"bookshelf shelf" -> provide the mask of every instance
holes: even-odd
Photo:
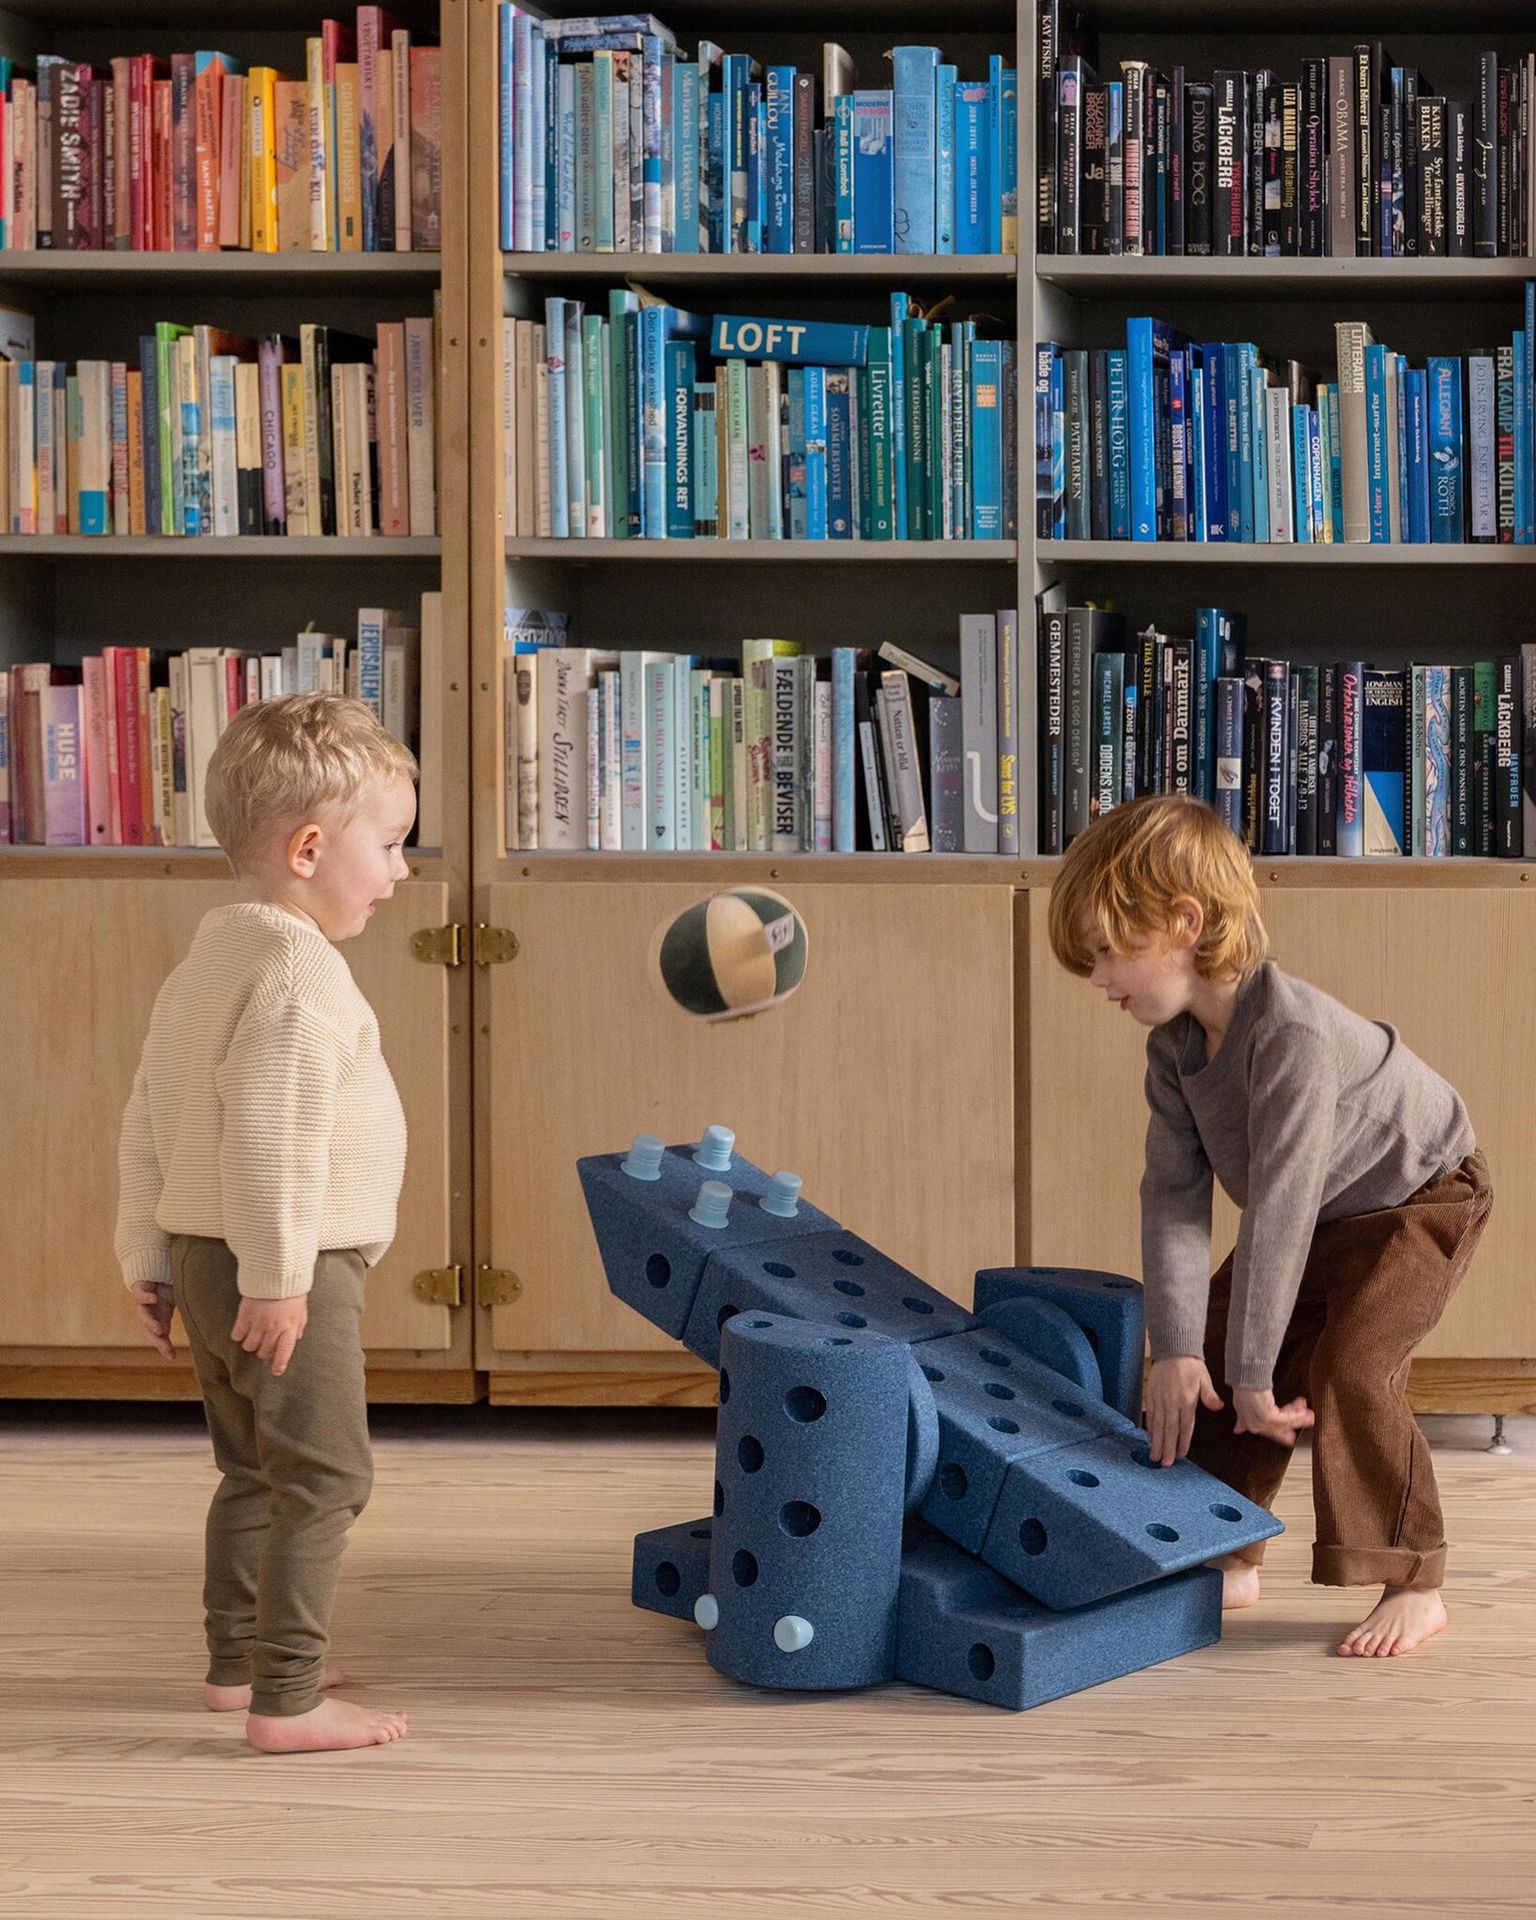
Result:
[[[510,538],[505,542],[507,559],[550,559],[573,565],[698,563],[703,564],[748,564],[778,566],[811,563],[848,566],[875,565],[1016,566],[1018,555],[1017,541],[865,541],[685,539],[673,540],[553,538]]]
[[[437,537],[331,536],[297,537],[215,536],[197,537],[133,536],[13,535],[0,535],[0,556],[23,556],[40,560],[91,557],[107,559],[146,558],[185,560],[229,560],[270,562],[329,559],[364,559],[381,562],[422,561],[440,557],[442,543]]]
[[[632,279],[656,283],[760,286],[764,284],[898,287],[908,282],[1008,285],[1017,279],[1017,261],[1014,255],[970,255],[672,254],[554,253],[504,253],[503,268],[508,278],[535,281]]]
[[[1499,544],[1427,545],[1347,545],[1319,543],[1286,544],[1104,541],[1050,542],[1037,542],[1035,552],[1041,565],[1129,565],[1268,568],[1519,566],[1536,565],[1536,547]]]
[[[1487,31],[1514,31],[1530,24],[1529,0],[1470,0],[1449,10],[1441,0],[1368,0],[1347,10],[1347,26],[1334,24],[1332,8],[1313,0],[1179,0],[1096,0],[1087,10],[1096,27],[1167,35],[1174,31],[1250,35],[1262,32],[1360,37],[1367,33],[1455,33],[1459,38]]]
[[[436,285],[442,276],[442,257],[436,253],[327,254],[323,253],[64,252],[0,250],[0,286],[22,291],[35,289],[107,297],[119,291],[159,288],[254,291],[303,297],[312,291],[360,295]]]
[[[86,877],[140,879],[230,879],[229,866],[221,851],[209,848],[100,846],[69,848],[46,846],[7,845],[0,848],[0,880],[71,879]],[[406,848],[412,879],[443,881],[447,872],[442,850]]]
[[[1452,259],[1114,257],[1038,256],[1034,269],[1037,280],[1079,297],[1106,296],[1159,298],[1168,293],[1205,293],[1227,300],[1327,300],[1364,295],[1385,299],[1459,299],[1499,295],[1536,276],[1536,258]]]

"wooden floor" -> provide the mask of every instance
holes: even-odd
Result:
[[[1431,1422],[1454,1548],[1450,1632],[1422,1654],[1384,1663],[1330,1657],[1360,1597],[1306,1585],[1309,1509],[1305,1471],[1292,1474],[1264,1605],[1232,1620],[1221,1646],[1018,1716],[901,1686],[832,1698],[753,1693],[711,1672],[696,1628],[632,1610],[628,1597],[631,1534],[707,1511],[713,1471],[709,1416],[387,1410],[376,1417],[378,1486],[345,1561],[335,1640],[362,1700],[409,1708],[411,1736],[390,1749],[280,1761],[245,1749],[238,1716],[214,1720],[198,1707],[200,1520],[214,1478],[196,1409],[0,1409],[0,1913],[21,1920],[279,1920],[642,1915],[1014,1914],[1049,1909],[1196,1915],[1536,1915],[1536,1420],[1511,1424],[1515,1458],[1486,1457],[1487,1422]]]

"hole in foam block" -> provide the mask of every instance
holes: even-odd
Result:
[[[712,1536],[712,1529],[707,1527],[690,1530],[690,1538],[709,1540]]]
[[[744,1435],[738,1445],[737,1454],[739,1464],[745,1473],[752,1474],[760,1470],[764,1463],[764,1450],[760,1442],[753,1435]]]
[[[967,1658],[968,1670],[976,1681],[988,1681],[994,1676],[996,1664],[995,1657],[990,1648],[983,1643],[976,1643],[970,1648]]]
[[[841,1336],[832,1336],[824,1339],[822,1343],[831,1346],[839,1347],[853,1344],[849,1338]]]
[[[1019,1526],[1018,1535],[1020,1547],[1027,1555],[1036,1556],[1044,1552],[1048,1543],[1046,1529],[1038,1519],[1027,1518]]]
[[[651,1255],[646,1262],[646,1278],[650,1285],[658,1290],[664,1288],[670,1280],[671,1266],[667,1257],[657,1252]]]
[[[833,1258],[839,1263],[846,1266],[855,1267],[864,1264],[864,1257],[849,1249],[836,1249],[833,1254]]]
[[[781,1262],[772,1261],[764,1263],[764,1271],[774,1277],[787,1279],[795,1277],[795,1269],[788,1265]]]
[[[672,1562],[664,1561],[659,1563],[655,1571],[655,1585],[663,1597],[672,1598],[679,1592],[681,1584],[680,1570]]]
[[[1241,1511],[1227,1503],[1215,1503],[1210,1506],[1209,1510],[1214,1517],[1229,1523],[1236,1523],[1242,1521]]]
[[[1177,1531],[1163,1523],[1152,1523],[1147,1526],[1146,1533],[1161,1542],[1169,1543],[1177,1541],[1180,1537]]]
[[[920,1315],[930,1315],[934,1310],[931,1303],[918,1297],[905,1297],[902,1303],[907,1310]]]
[[[940,1469],[939,1480],[940,1487],[945,1496],[955,1501],[963,1499],[967,1494],[969,1485],[968,1478],[963,1468],[957,1463],[951,1462],[946,1464]]]
[[[997,1382],[988,1382],[984,1390],[989,1396],[1002,1400],[1013,1400],[1016,1396],[1015,1391],[1009,1387]]]
[[[944,1381],[945,1375],[941,1370],[931,1365],[921,1364],[921,1370],[926,1379],[931,1383],[938,1383]]]
[[[754,1556],[747,1549],[739,1549],[733,1558],[732,1567],[733,1577],[738,1585],[744,1588],[752,1586],[757,1580],[759,1571],[758,1564]]]
[[[1097,1476],[1083,1469],[1070,1469],[1067,1474],[1067,1478],[1076,1485],[1088,1488],[1097,1488],[1101,1483]]]
[[[979,1356],[984,1363],[1001,1368],[1006,1368],[1012,1365],[1010,1356],[992,1348],[981,1348]]]
[[[1020,1431],[1019,1424],[1015,1421],[1005,1416],[991,1416],[988,1421],[989,1427],[1003,1434],[1016,1434]]]
[[[717,1330],[722,1330],[729,1319],[733,1318],[740,1310],[734,1303],[726,1303],[719,1311],[717,1315]]]
[[[848,1311],[838,1313],[836,1319],[838,1324],[852,1328],[859,1329],[867,1327],[867,1322],[864,1316]]]
[[[826,1413],[827,1403],[825,1397],[818,1389],[807,1385],[800,1385],[789,1390],[784,1397],[784,1410],[790,1419],[802,1424],[808,1424],[820,1419]]]
[[[861,1297],[865,1292],[865,1288],[861,1284],[849,1279],[841,1278],[833,1281],[833,1288],[848,1297]]]
[[[713,1512],[716,1517],[722,1516],[724,1509],[724,1494],[722,1484],[717,1480],[714,1484],[714,1491]]]
[[[814,1533],[820,1526],[822,1517],[820,1511],[811,1503],[800,1501],[790,1501],[781,1508],[779,1519],[780,1527],[785,1533],[795,1537],[806,1537]]]
[[[1085,1410],[1081,1405],[1067,1400],[1058,1398],[1052,1401],[1053,1409],[1067,1418],[1079,1418],[1084,1416]]]
[[[719,1378],[718,1399],[719,1405],[723,1407],[728,1403],[730,1396],[730,1378],[727,1370],[722,1367]]]

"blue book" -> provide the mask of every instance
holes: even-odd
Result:
[[[955,197],[956,201],[955,250],[958,254],[985,254],[989,249],[989,226],[986,203],[988,178],[989,92],[986,83],[962,82],[955,87]]]
[[[908,509],[906,463],[907,407],[905,347],[906,321],[911,309],[911,298],[900,290],[889,295],[891,347],[891,390],[890,449],[894,467],[892,506],[894,521],[892,538],[902,539],[909,536],[910,522]]]
[[[560,225],[561,149],[561,104],[562,70],[551,47],[547,54],[544,78],[544,218],[543,251],[561,251],[563,240]]]
[[[665,538],[669,522],[667,503],[668,482],[667,439],[666,308],[652,305],[640,311],[640,384],[642,533],[649,538]]]
[[[1115,540],[1128,540],[1130,535],[1129,394],[1127,372],[1127,357],[1124,349],[1110,349],[1107,354],[1109,497],[1109,536]]]
[[[1002,367],[1001,342],[977,338],[972,350],[968,402],[968,421],[972,443],[972,498],[968,535],[973,540],[1002,538],[1002,470],[1001,389]]]
[[[937,95],[939,52],[936,47],[903,45],[893,49],[893,239],[896,252],[926,254],[936,252]]]
[[[854,497],[853,433],[854,421],[849,372],[842,368],[831,368],[826,371],[827,407],[827,451],[828,537],[832,539],[851,539],[854,534],[854,518],[857,504]]]
[[[833,123],[834,163],[835,252],[852,253],[855,248],[853,102],[851,94],[842,94],[835,99]]]
[[[1514,412],[1514,544],[1530,544],[1536,535],[1533,525],[1533,487],[1532,464],[1533,426],[1531,403],[1531,347],[1533,335],[1525,330],[1516,330],[1512,335],[1515,403]]]
[[[1257,351],[1250,343],[1239,345],[1240,395],[1239,420],[1239,465],[1241,526],[1240,539],[1251,542],[1267,540],[1268,528],[1267,503],[1267,467],[1262,407],[1262,375],[1257,365]]]
[[[1055,343],[1041,341],[1036,344],[1034,398],[1036,536],[1043,540],[1051,538],[1050,518],[1052,506],[1051,431],[1051,378],[1058,351]]]
[[[1427,364],[1428,400],[1428,440],[1431,494],[1430,511],[1431,541],[1436,544],[1461,544],[1465,538],[1462,432],[1461,362],[1457,357],[1431,357]]]
[[[695,536],[712,537],[718,535],[718,427],[716,409],[717,394],[713,377],[695,382],[692,433],[692,493]]]
[[[694,534],[695,510],[692,494],[692,425],[695,383],[695,349],[689,341],[668,341],[665,348],[667,387],[668,439],[667,443],[668,475],[666,529],[667,538],[691,538]]]
[[[805,408],[805,367],[791,367],[786,376],[787,398],[787,436],[784,465],[788,512],[787,534],[790,539],[806,539]]]
[[[1189,419],[1188,376],[1190,362],[1188,350],[1174,351],[1169,357],[1167,414],[1169,453],[1169,468],[1166,516],[1168,538],[1188,541],[1191,536],[1190,524],[1191,512],[1188,484]]]
[[[773,360],[792,365],[822,365],[864,366],[868,358],[869,325],[716,314],[710,326],[709,350],[714,359],[741,358],[757,361]]]
[[[1405,670],[1367,668],[1363,676],[1362,773],[1363,851],[1365,855],[1402,855],[1406,850],[1406,775],[1408,735],[1405,707]]]
[[[674,251],[681,253],[700,252],[699,162],[699,70],[696,64],[684,62],[676,65],[674,72],[674,148],[673,167],[675,182]]]
[[[1416,545],[1430,542],[1430,469],[1427,428],[1427,376],[1424,370],[1410,368],[1407,372],[1407,455],[1408,491],[1405,500],[1405,537]]]
[[[1220,343],[1208,343],[1201,348],[1201,362],[1206,502],[1206,540],[1226,543],[1229,537],[1228,504],[1226,373],[1226,350]]]
[[[1244,682],[1235,677],[1222,677],[1216,682],[1214,743],[1215,761],[1214,803],[1219,816],[1235,835],[1242,835]]]
[[[940,64],[937,69],[934,197],[935,207],[935,252],[949,255],[956,251],[956,164],[955,139],[955,90],[958,77],[957,68],[950,64]]]
[[[1388,461],[1395,453],[1395,434],[1390,430],[1387,418],[1386,347],[1371,341],[1365,348],[1367,467],[1370,543],[1387,543],[1390,539],[1390,514]]]
[[[638,296],[624,289],[611,289],[608,295],[606,437],[609,447],[610,482],[609,495],[611,536],[622,538],[639,532],[638,469],[629,432],[629,394],[631,370],[629,317],[638,311]]]
[[[1193,791],[1209,803],[1214,803],[1216,756],[1215,688],[1221,674],[1221,638],[1224,615],[1221,609],[1210,607],[1197,608],[1192,667],[1193,733],[1191,777]]]
[[[853,156],[854,252],[889,254],[893,251],[893,103],[890,89],[860,89],[853,94],[852,124]]]
[[[1321,425],[1318,409],[1314,406],[1308,410],[1308,446],[1307,451],[1312,520],[1311,538],[1318,543],[1323,539],[1323,517],[1326,511],[1322,458]]]
[[[1297,543],[1311,543],[1315,538],[1312,515],[1311,460],[1310,454],[1312,409],[1303,405],[1294,405],[1291,410],[1292,444],[1292,469],[1294,500],[1295,539]]]
[[[1004,137],[1003,127],[1004,113],[1003,57],[997,53],[988,56],[987,161],[985,177],[986,251],[994,255],[1003,251],[1001,233],[1003,192],[1002,181]],[[1016,109],[1016,86],[1014,101]]]
[[[1407,363],[1405,356],[1393,355],[1384,363],[1391,376],[1388,386],[1389,412],[1389,420],[1391,457],[1395,462],[1397,512],[1393,521],[1395,539],[1405,543],[1411,538],[1408,526],[1408,488]]]
[[[1328,471],[1326,477],[1328,509],[1331,516],[1334,544],[1344,544],[1341,405],[1337,383],[1329,383],[1327,390],[1328,428]]]
[[[587,481],[587,460],[583,331],[583,302],[568,298],[565,303],[565,355],[566,479],[571,537],[585,537],[589,531],[587,512],[589,497]]]
[[[1050,376],[1050,462],[1051,540],[1063,540],[1066,536],[1065,427],[1065,376],[1062,358],[1058,353],[1053,359]]]
[[[832,850],[837,853],[852,853],[855,849],[855,648],[834,647],[832,657]]]
[[[829,536],[828,441],[828,371],[823,366],[804,368],[804,425],[806,536],[813,540],[826,540]]]
[[[764,103],[762,83],[754,81],[747,86],[745,106],[747,141],[747,203],[744,250],[752,254],[763,253],[765,225]]]
[[[651,851],[672,850],[677,846],[677,750],[676,695],[677,663],[670,659],[646,661],[643,671],[644,698],[643,727],[647,827],[646,846]]]
[[[517,246],[514,200],[514,150],[517,132],[512,119],[515,83],[514,32],[518,9],[502,0],[498,7],[499,120],[500,244],[503,251],[514,251]]]
[[[1001,69],[1001,98],[1000,119],[1001,129],[999,250],[1005,253],[1017,253],[1019,188],[1018,175],[1018,76],[1016,68]]]
[[[1161,321],[1145,316],[1127,320],[1127,379],[1129,402],[1129,452],[1131,539],[1144,542],[1155,541],[1168,508],[1171,477],[1158,460],[1159,389],[1164,396],[1168,393],[1170,356],[1189,347],[1188,338]]]
[[[795,70],[794,66],[768,66],[764,96],[764,163],[767,218],[763,238],[763,251],[774,255],[794,252],[793,213],[793,121]]]
[[[707,220],[708,252],[720,253],[728,250],[728,213],[724,192],[725,177],[724,148],[725,100],[721,91],[707,91],[705,106],[706,161],[705,165],[708,188],[708,216]],[[708,83],[701,79],[701,87]]]
[[[1191,539],[1204,543],[1208,537],[1207,461],[1205,416],[1206,384],[1203,363],[1203,349],[1191,349],[1190,408],[1190,453],[1192,514]]]

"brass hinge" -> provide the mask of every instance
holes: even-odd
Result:
[[[453,968],[462,964],[464,957],[464,937],[466,929],[461,924],[453,923],[441,927],[421,929],[412,936],[411,947],[414,956],[421,961]]]
[[[417,1274],[412,1285],[416,1298],[425,1304],[441,1305],[456,1307],[462,1305],[462,1267],[456,1264],[445,1268],[427,1270]]]
[[[476,1273],[476,1300],[478,1305],[485,1307],[505,1306],[514,1303],[522,1292],[522,1282],[514,1272],[481,1265]]]
[[[485,966],[509,962],[515,958],[519,950],[519,944],[515,935],[510,930],[479,923],[474,930],[474,960],[476,965]]]

